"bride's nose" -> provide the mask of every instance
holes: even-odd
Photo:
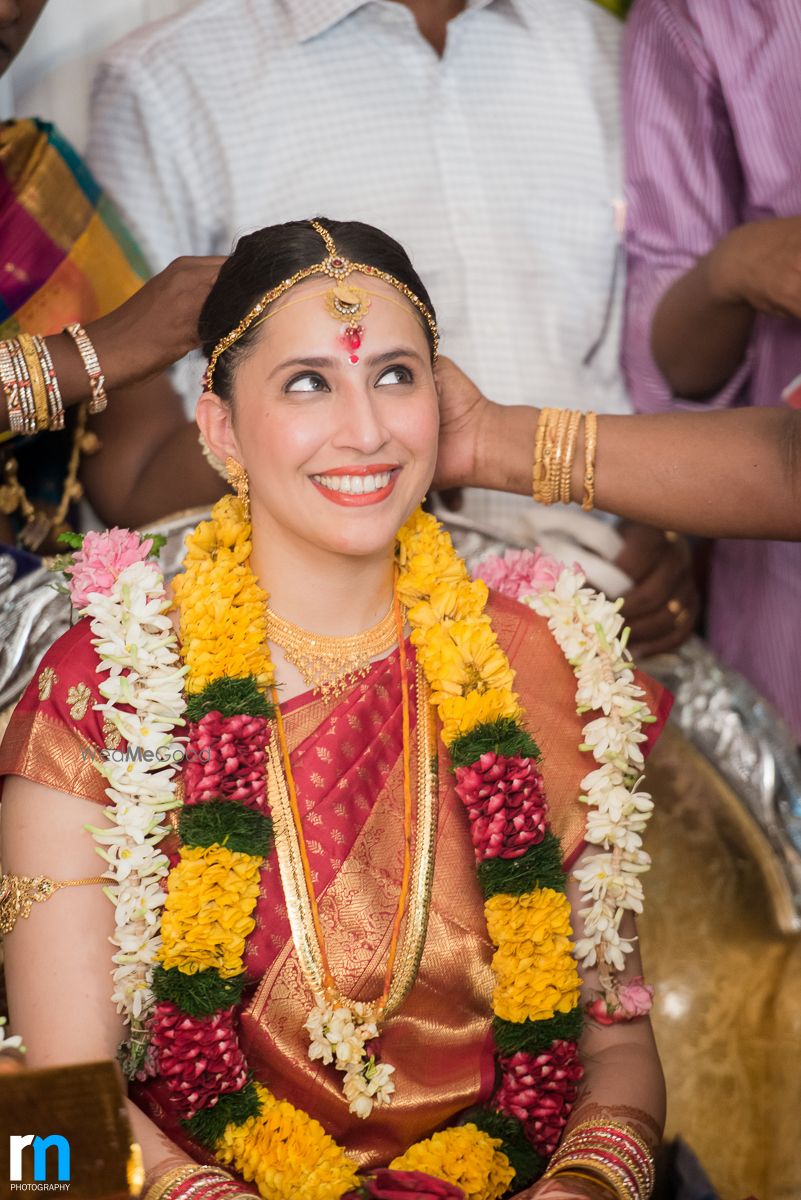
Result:
[[[341,397],[338,407],[338,419],[333,444],[339,448],[350,448],[358,450],[364,454],[373,453],[387,443],[389,436],[382,418],[379,402],[374,390],[355,381]]]

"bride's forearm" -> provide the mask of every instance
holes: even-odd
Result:
[[[142,1192],[143,1196],[153,1184],[167,1172],[175,1168],[195,1165],[194,1160],[170,1140],[133,1101],[127,1100],[127,1108],[134,1139],[141,1149],[145,1173],[145,1186]]]

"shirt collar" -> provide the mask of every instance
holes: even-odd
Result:
[[[298,42],[304,42],[324,32],[366,4],[370,0],[284,0],[293,34]]]
[[[293,34],[298,42],[304,42],[323,33],[359,9],[366,6],[371,0],[284,0]],[[521,20],[525,20],[526,0],[505,0],[506,4]],[[467,0],[467,8],[483,8],[502,0]]]

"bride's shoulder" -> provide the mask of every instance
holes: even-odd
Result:
[[[555,663],[560,659],[567,669],[567,678],[571,677],[572,673],[544,617],[535,612],[530,606],[491,588],[486,610],[490,618],[499,643],[511,659],[519,657],[522,651],[536,649],[553,658]]]
[[[69,725],[93,725],[92,721],[85,721],[100,698],[98,687],[98,676],[101,666],[93,641],[90,620],[82,617],[56,640],[43,656],[17,706],[17,714],[36,711]]]

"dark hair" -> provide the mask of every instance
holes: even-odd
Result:
[[[265,293],[301,269],[322,261],[327,254],[320,235],[308,221],[292,221],[264,228],[239,238],[233,253],[224,263],[200,313],[198,329],[204,354],[208,358],[218,342],[234,328]],[[353,261],[365,263],[391,274],[415,293],[434,315],[431,301],[404,248],[395,240],[374,226],[358,221],[338,221],[318,216],[317,221],[329,231],[340,253]],[[214,371],[213,390],[224,399],[230,399],[235,366],[257,335],[258,326],[251,328],[218,359]],[[426,325],[426,332],[432,352],[434,348],[431,332]]]

